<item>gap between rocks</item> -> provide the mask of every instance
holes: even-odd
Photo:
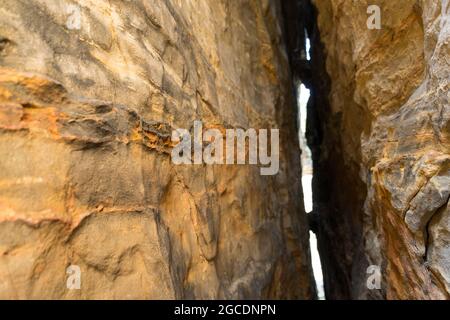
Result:
[[[316,235],[318,231],[318,212],[314,212],[313,207],[313,160],[318,157],[312,154],[317,148],[320,137],[320,126],[314,121],[316,118],[316,112],[313,108],[314,104],[313,94],[317,94],[320,90],[314,90],[312,72],[311,59],[314,49],[309,46],[319,42],[318,38],[310,43],[309,34],[318,35],[318,30],[316,30],[316,14],[312,3],[308,0],[291,0],[283,3],[287,49],[289,56],[297,102],[299,146],[302,153],[301,159],[302,169],[302,185],[305,208],[308,218],[310,233],[310,243],[311,261],[319,299],[325,299],[324,282],[320,257]],[[323,58],[322,54],[315,52],[315,58]]]

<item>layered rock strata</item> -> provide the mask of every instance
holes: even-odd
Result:
[[[314,298],[315,294],[309,257],[307,224],[302,203],[300,179],[300,163],[291,76],[282,34],[283,26],[280,1],[180,1],[176,0],[102,1],[81,1],[5,0],[0,7],[0,298],[15,299],[172,298]],[[280,129],[280,170],[276,176],[261,176],[257,165],[173,165],[170,157],[172,129],[191,128],[195,120],[201,120],[206,128]],[[81,273],[81,289],[67,289],[68,266],[78,266]]]
[[[314,193],[314,211],[319,214],[319,247],[323,262],[327,298],[450,299],[450,219],[449,199],[450,187],[450,127],[449,78],[450,5],[448,1],[375,1],[315,0],[309,10],[315,11],[317,22],[307,23],[307,29],[312,41],[312,97],[309,107],[309,141],[312,146],[315,164]],[[370,290],[367,285],[369,265],[381,268],[381,289]],[[381,22],[380,29],[368,29],[368,20],[373,14],[370,5],[379,6]]]

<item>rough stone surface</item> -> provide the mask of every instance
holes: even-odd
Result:
[[[296,118],[288,62],[282,39],[282,21],[279,1],[225,1],[143,0],[135,1],[3,0],[0,4],[0,298],[138,298],[313,298],[315,294],[309,258],[307,225],[301,198],[299,153],[295,122]],[[227,128],[281,128],[280,172],[274,176],[261,176],[256,166],[173,166],[169,155],[171,148],[170,133],[173,128],[191,128],[194,120],[202,120],[206,127]],[[81,290],[66,289],[66,267],[77,264],[81,269]],[[447,241],[440,229],[447,216],[431,224],[433,242]],[[433,268],[438,272],[444,251],[428,250]],[[437,187],[446,182],[437,176],[431,187],[422,190],[432,195],[437,207],[441,201],[434,194]],[[74,6],[81,11],[80,30],[72,24]],[[433,76],[445,76],[435,63]],[[410,211],[421,211],[420,203]],[[436,84],[430,77],[429,87]]]
[[[310,104],[309,137],[316,163],[314,185],[315,197],[314,210],[320,214],[319,243],[324,266],[327,298],[450,299],[450,213],[449,204],[450,182],[450,60],[450,2],[446,0],[424,1],[401,0],[397,1],[379,0],[370,1],[316,0],[317,25],[308,25],[313,44],[313,98]],[[380,265],[382,275],[381,290],[368,290],[366,284],[368,265]],[[366,25],[368,17],[367,7],[374,4],[381,8],[381,30],[369,30]]]

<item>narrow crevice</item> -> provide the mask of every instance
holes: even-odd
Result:
[[[287,45],[294,84],[298,97],[306,90],[310,93],[306,103],[306,123],[300,140],[304,140],[302,161],[309,147],[312,161],[312,181],[308,182],[312,197],[312,212],[308,214],[311,233],[311,239],[317,238],[317,247],[321,263],[325,296],[329,299],[350,299],[353,295],[360,296],[359,292],[365,289],[357,286],[365,281],[362,281],[368,262],[364,254],[364,245],[362,239],[362,216],[359,209],[364,207],[365,194],[359,190],[365,190],[363,183],[359,180],[356,166],[348,166],[344,158],[340,131],[342,127],[342,112],[331,112],[329,97],[331,90],[331,81],[326,68],[326,51],[321,39],[317,23],[318,13],[311,0],[289,0],[284,4],[286,25]],[[301,101],[298,102],[300,120],[301,118]],[[311,244],[311,252],[313,252],[315,244]],[[305,46],[310,43],[309,53]],[[348,198],[352,198],[352,204],[348,203]],[[300,132],[303,127],[299,124]],[[335,242],[339,238],[339,245]],[[352,195],[347,197],[347,193]],[[308,188],[305,184],[304,189]]]
[[[359,166],[346,162],[342,141],[343,113],[331,110],[329,98],[331,90],[331,80],[326,68],[327,54],[318,27],[318,12],[311,0],[302,0],[302,16],[304,31],[301,33],[310,38],[310,53],[311,59],[308,64],[308,72],[298,71],[300,80],[310,91],[310,98],[307,105],[306,139],[308,146],[311,150],[314,176],[312,180],[313,206],[314,215],[312,220],[315,224],[318,248],[322,264],[323,277],[325,296],[329,299],[350,299],[355,296],[362,296],[368,292],[364,286],[366,282],[365,277],[368,264],[367,258],[364,252],[364,243],[362,239],[363,227],[361,210],[364,206],[365,194],[365,185],[359,178]],[[380,291],[374,291],[368,294],[373,294]]]
[[[313,34],[314,30],[315,17],[313,12],[312,5],[309,0],[291,0],[283,3],[286,27],[287,43],[291,68],[293,76],[293,84],[297,98],[298,128],[300,147],[302,154],[301,160],[302,166],[302,182],[305,210],[307,214],[310,233],[310,242],[311,262],[317,289],[319,299],[325,299],[321,258],[318,249],[318,244],[317,237],[320,223],[319,218],[319,212],[313,209],[313,189],[312,185],[315,171],[313,161],[314,157],[312,153],[320,143],[315,139],[316,131],[321,126],[314,126],[314,130],[308,129],[314,121],[310,118],[316,118],[316,112],[313,107],[314,97],[312,94],[314,90],[311,55],[314,51],[310,45],[310,41],[309,34]],[[309,149],[311,145],[315,149]]]

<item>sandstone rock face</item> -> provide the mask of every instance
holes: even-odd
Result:
[[[309,258],[307,225],[301,198],[299,153],[295,122],[296,118],[287,55],[283,44],[281,10],[279,1],[215,1],[147,0],[131,1],[5,0],[0,6],[0,298],[72,298],[76,299],[99,298],[313,298],[315,294]],[[261,176],[257,166],[194,165],[174,166],[170,158],[172,128],[192,128],[193,120],[202,120],[206,128],[280,128],[280,172],[273,176]],[[446,115],[435,86],[440,77],[448,77],[439,66],[446,49],[436,36],[437,8],[427,8],[427,25],[431,28],[428,49],[441,48],[436,54],[422,92],[396,115],[412,118],[423,114],[422,143],[435,142],[419,161],[404,159],[434,170],[416,182],[424,185],[409,209],[410,225],[417,229],[414,233],[399,219],[408,235],[419,234],[424,223],[433,217],[428,242],[443,243],[447,239],[444,231],[447,211],[440,209],[439,215],[424,207],[420,197],[434,197],[434,207],[441,208],[443,200],[435,194],[445,182],[443,146],[449,136],[434,136]],[[446,278],[442,246],[428,245],[429,260],[436,273]],[[71,265],[79,266],[81,273],[81,290],[68,290],[66,269]],[[404,87],[406,97],[422,80],[415,71]],[[434,101],[442,112],[433,114],[436,120],[427,117],[427,106],[419,100]],[[402,196],[401,178],[383,174],[389,167],[380,163],[377,178],[397,179]],[[420,68],[424,61],[410,56],[405,68]],[[387,118],[392,124],[406,126],[408,122]],[[379,138],[366,135],[367,144],[376,148],[370,141]],[[386,210],[384,218],[400,218]],[[424,108],[423,112],[406,113],[412,108]],[[401,135],[399,128],[392,127],[392,135]],[[404,134],[405,148],[409,148],[408,137]],[[364,99],[367,87],[359,88]],[[392,204],[400,207],[403,198]],[[378,126],[390,124],[380,119]]]
[[[445,0],[430,1],[426,0],[372,1],[316,0],[317,25],[308,25],[313,44],[313,99],[310,104],[309,140],[312,145],[315,159],[315,210],[320,214],[319,244],[323,260],[327,298],[450,299],[450,213],[449,204],[450,182],[450,67],[450,2]],[[369,290],[366,285],[368,265],[375,265],[381,267],[381,290]],[[367,24],[369,5],[378,5],[381,10],[381,29],[368,29]]]

